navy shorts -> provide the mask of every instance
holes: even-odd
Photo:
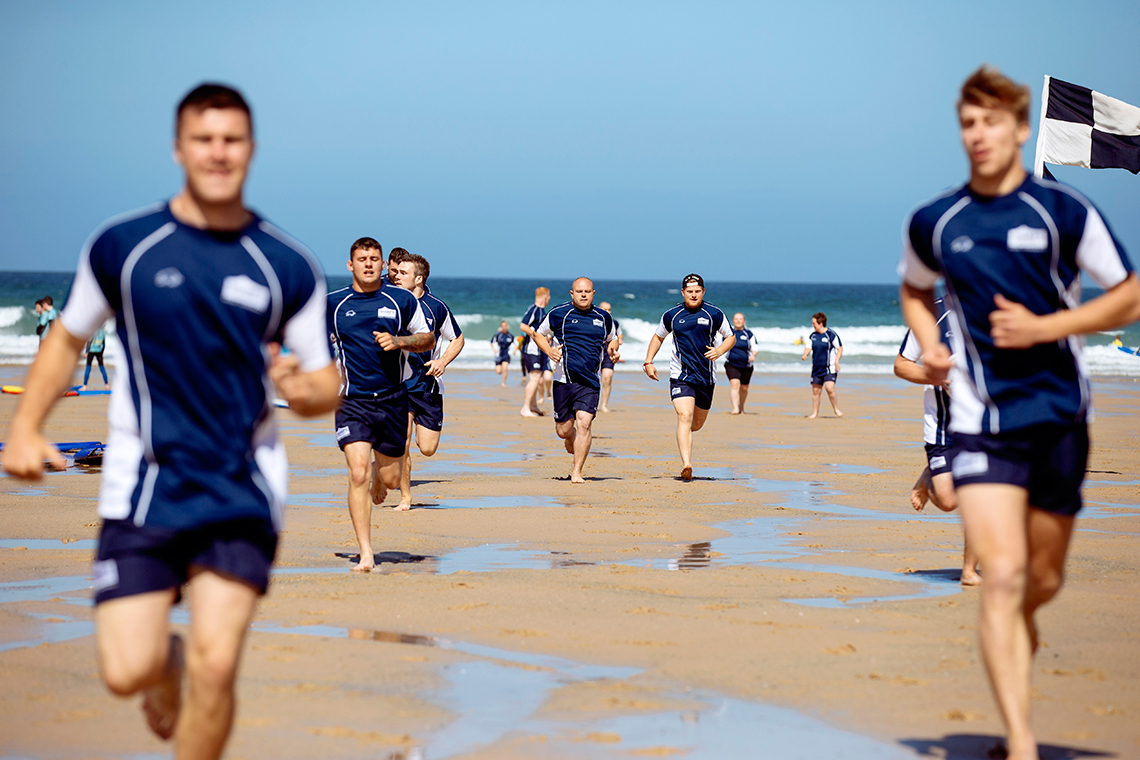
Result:
[[[741,385],[749,385],[754,369],[750,366],[741,368],[731,364],[726,363],[724,366],[725,372],[729,380],[735,379],[740,381]]]
[[[363,441],[371,443],[373,449],[388,457],[397,458],[404,455],[406,448],[409,405],[406,391],[402,390],[385,399],[343,399],[335,417],[335,429],[338,446],[343,450],[346,444]]]
[[[577,411],[584,411],[596,416],[600,393],[599,389],[572,382],[558,382],[553,384],[553,401],[555,412],[555,420],[560,423],[573,419]]]
[[[837,373],[830,372],[825,368],[817,369],[813,368],[810,381],[812,385],[822,385],[827,382],[835,382],[837,378]]]
[[[601,369],[606,369],[615,370],[615,363],[611,358],[607,349],[603,349]]]
[[[509,363],[510,359],[509,353],[504,353],[498,355],[495,361],[496,366],[505,363]]]
[[[408,402],[409,410],[413,417],[415,424],[437,432],[442,431],[443,421],[443,396],[439,393],[429,393],[410,391],[408,395]]]
[[[546,367],[544,360],[548,359],[544,353],[542,353],[536,355],[525,353],[522,356],[523,365],[524,369],[527,373],[544,371]]]
[[[670,395],[672,399],[684,397],[694,397],[696,407],[705,410],[711,409],[714,387],[716,386],[691,383],[675,379],[670,379]]]
[[[956,452],[952,467],[956,487],[978,483],[997,483],[1014,485],[1028,490],[1030,506],[1059,515],[1075,516],[1082,506],[1080,491],[1088,461],[1089,441],[1087,425],[1082,423],[1075,425],[1042,425],[994,435],[969,435],[956,433],[954,441]]]
[[[262,518],[244,518],[183,530],[136,525],[130,520],[104,520],[93,570],[96,604],[122,597],[180,587],[187,582],[191,567],[198,566],[212,570],[223,576],[243,582],[264,594],[268,587],[270,571],[277,547],[277,535],[271,523]]]
[[[957,450],[952,444],[924,444],[928,462],[928,467],[932,476],[938,475],[951,472],[951,467],[954,456]]]

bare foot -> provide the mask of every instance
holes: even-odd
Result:
[[[169,655],[164,675],[161,682],[144,690],[142,708],[148,724],[152,731],[163,740],[169,740],[175,732],[181,705],[181,687],[185,668],[183,642],[179,634],[171,634]]]
[[[838,417],[842,417],[844,416],[842,412],[838,410],[835,410],[835,416]]]
[[[393,507],[393,511],[410,511],[412,504],[410,496],[406,499],[401,499],[398,504]]]
[[[689,482],[692,480],[692,476],[693,468],[690,466],[684,466],[681,471],[680,475],[681,479],[685,482]]]
[[[87,390],[87,386],[85,385],[80,385],[77,389],[77,391],[85,391]]]
[[[600,411],[604,413],[608,413],[610,410],[608,407],[604,406],[600,408]]]
[[[386,499],[388,491],[380,476],[374,461],[372,464],[370,495],[373,505],[378,506],[382,504]]]
[[[545,415],[541,410],[535,409],[525,409],[520,410],[520,415],[524,417],[540,417]]]
[[[913,488],[910,495],[910,501],[913,508],[917,511],[922,511],[928,499],[929,495],[924,482],[921,479]]]
[[[971,587],[980,586],[982,583],[982,578],[976,571],[976,570],[963,568],[961,576],[960,583],[963,586]]]
[[[570,482],[576,484],[581,484],[587,482],[581,474],[572,473],[570,477]]]
[[[366,554],[362,552],[360,562],[352,568],[352,572],[359,573],[370,573],[375,566],[374,557],[371,551]]]
[[[563,439],[564,443],[564,447],[567,452],[572,455],[574,454],[574,447],[573,438],[567,438]]]
[[[731,410],[730,409],[729,414],[735,415],[739,415],[742,414],[742,411],[736,410]]]
[[[807,415],[807,419],[816,419],[818,416],[817,412],[812,414],[808,416]]]

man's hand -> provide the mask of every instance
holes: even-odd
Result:
[[[643,370],[649,378],[655,381],[659,380],[657,370],[655,366],[652,362],[647,362],[643,364]]]
[[[292,354],[282,355],[280,345],[272,342],[269,346],[272,359],[268,371],[268,375],[279,396],[287,402],[291,402],[298,399],[308,391],[308,384],[301,381],[302,373],[298,359]]]
[[[375,341],[383,350],[387,351],[394,350],[398,348],[396,344],[394,336],[389,333],[383,332],[374,332],[373,333]]]
[[[941,385],[949,388],[948,372],[953,365],[949,348],[944,343],[938,343],[932,350],[924,352],[922,359],[923,366],[932,385]]]
[[[546,352],[548,357],[555,363],[561,363],[563,354],[563,352],[560,346],[552,346],[548,352]]]
[[[716,347],[710,346],[706,346],[706,350],[704,354],[705,358],[710,360],[715,360],[720,357]]]
[[[995,294],[994,301],[997,309],[990,313],[991,335],[997,348],[1010,349],[1025,349],[1042,342],[1038,329],[1041,317],[1037,315],[1021,304],[1011,301],[1000,294]]]
[[[446,364],[435,360],[430,360],[424,364],[427,376],[437,378],[442,376],[446,370]]]
[[[39,480],[43,477],[45,460],[53,470],[65,470],[67,466],[66,460],[53,445],[46,441],[40,433],[34,432],[21,435],[14,430],[0,455],[4,469],[14,477],[31,480]]]

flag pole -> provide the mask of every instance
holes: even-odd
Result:
[[[1034,175],[1038,178],[1042,178],[1044,170],[1044,158],[1045,124],[1049,98],[1051,77],[1045,74],[1042,94],[1040,111],[1039,128],[1034,161]]]

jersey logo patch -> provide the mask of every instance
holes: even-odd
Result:
[[[380,307],[377,311],[377,318],[391,318],[393,319],[397,317],[397,313],[395,309],[387,307]]]
[[[154,281],[156,286],[162,288],[177,288],[184,282],[184,278],[181,272],[172,266],[158,271],[155,275]]]
[[[701,317],[697,319],[697,324],[700,325],[708,325],[710,324],[710,320],[706,318],[702,317]]]
[[[988,472],[988,458],[985,452],[962,452],[957,455],[954,460],[952,466],[952,474],[956,477],[962,477],[983,474]]]
[[[350,310],[345,313],[346,318],[347,317],[352,317],[356,315],[356,314],[355,310]]]
[[[604,327],[604,322],[600,319],[593,319],[593,324],[598,327]]]
[[[1046,229],[1028,227],[1027,225],[1022,225],[1008,231],[1007,236],[1007,248],[1011,251],[1044,251],[1048,246],[1048,233]]]
[[[258,313],[264,313],[269,305],[271,296],[269,288],[254,281],[246,275],[226,277],[223,281],[221,296],[221,301]]]
[[[961,236],[951,241],[949,248],[952,253],[965,253],[971,250],[974,246],[972,239],[967,236]]]

